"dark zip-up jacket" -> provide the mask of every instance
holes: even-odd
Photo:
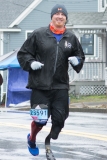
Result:
[[[53,34],[50,30],[49,27],[42,27],[42,28],[35,30],[24,43],[18,53],[17,56],[20,65],[23,69],[24,70],[29,72],[29,76],[28,81],[27,88],[36,89],[46,90],[57,89],[68,89],[69,87],[69,83],[68,68],[69,64],[68,61],[68,57],[74,56],[79,57],[80,61],[79,65],[75,66],[72,66],[74,70],[78,73],[79,73],[83,65],[85,58],[84,53],[80,44],[78,40],[75,35],[71,32],[67,30],[65,32],[62,37],[60,41],[58,43],[57,41]],[[32,70],[30,66],[33,61],[37,61],[42,63],[45,65],[40,69],[36,70]]]

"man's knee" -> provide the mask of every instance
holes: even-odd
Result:
[[[38,127],[42,127],[46,125],[47,123],[47,121],[43,123],[39,122],[34,121],[36,122],[35,123]]]
[[[32,118],[35,122],[36,125],[40,127],[42,127],[46,125],[48,120],[48,106],[44,104],[35,104],[31,107],[30,114]]]
[[[51,131],[50,135],[51,133],[51,138],[55,140],[57,139],[59,134],[61,131],[62,127],[60,126],[54,125],[56,126],[52,125]]]

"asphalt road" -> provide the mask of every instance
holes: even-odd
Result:
[[[65,128],[64,128],[59,136],[58,140],[54,141],[53,139],[51,142],[51,147],[56,158],[56,160],[107,160],[107,114],[97,113],[81,113],[73,112],[72,114],[71,112],[69,117],[66,121]],[[17,112],[17,113],[13,111],[14,112],[0,112],[0,160],[46,160],[45,153],[45,149],[44,142],[45,138],[48,134],[51,126],[51,122],[49,118],[49,120],[47,126],[43,128],[43,129],[37,136],[37,144],[39,148],[40,153],[37,157],[33,157],[28,151],[27,148],[26,137],[30,130],[30,124],[32,119],[27,111],[25,112]]]

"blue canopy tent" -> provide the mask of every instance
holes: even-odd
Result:
[[[15,50],[6,54],[5,54],[1,56],[0,57],[0,70],[7,70],[9,68],[20,68],[20,66],[17,59],[17,53],[19,49]]]
[[[6,98],[6,102],[5,106],[8,107],[9,107],[10,104],[15,104],[15,105],[22,102],[28,101],[30,98],[31,90],[26,88],[28,76],[28,72],[22,70],[18,62],[17,57],[17,53],[19,49],[18,49],[14,51],[13,51],[2,56],[0,56],[0,70],[7,70],[7,85]]]
[[[8,59],[2,60],[2,62],[0,62],[0,70],[5,70],[9,68],[20,68],[20,66],[17,59],[11,60],[10,58],[6,58]]]

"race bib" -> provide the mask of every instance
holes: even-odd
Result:
[[[30,114],[32,118],[35,122],[44,123],[46,123],[48,119],[48,107],[45,105],[37,105],[32,107],[34,108],[30,110]]]
[[[48,118],[48,110],[46,109],[31,109],[30,112],[31,117],[35,120],[47,120]]]

